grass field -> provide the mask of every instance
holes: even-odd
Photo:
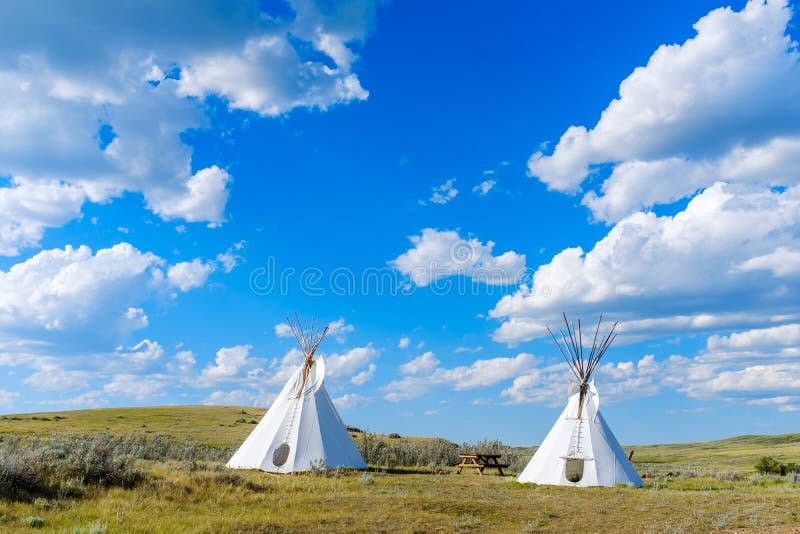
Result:
[[[517,484],[513,477],[458,475],[449,467],[372,466],[367,473],[333,471],[287,476],[226,470],[221,460],[136,460],[136,466],[143,474],[142,480],[129,488],[87,485],[80,496],[67,494],[27,499],[0,499],[0,532],[54,531],[59,532],[275,532],[340,531],[375,532],[712,532],[744,528],[759,532],[800,532],[800,486],[779,477],[764,477],[753,473],[752,465],[760,456],[771,455],[783,460],[800,460],[800,434],[775,436],[745,436],[705,443],[625,447],[635,449],[636,468],[646,476],[644,489],[622,487],[578,489]],[[0,439],[44,440],[49,436],[123,434],[130,436],[168,436],[223,448],[238,446],[264,412],[250,407],[179,407],[90,410],[0,417]],[[426,438],[400,438],[397,442],[425,444]],[[533,450],[518,449],[508,452],[528,457]]]
[[[181,438],[188,438],[217,446],[238,446],[252,430],[255,422],[259,421],[266,410],[257,408],[209,406],[169,406],[167,407],[119,408],[13,415],[0,417],[0,434],[9,433],[28,435],[40,435],[46,433],[58,433],[67,434],[95,432],[165,434]]]

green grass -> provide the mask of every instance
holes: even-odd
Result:
[[[635,449],[634,459],[639,463],[649,463],[669,465],[691,463],[706,469],[723,471],[736,470],[743,473],[752,472],[754,463],[762,456],[769,455],[783,461],[800,459],[800,434],[785,434],[781,435],[761,436],[749,435],[702,443],[672,444],[626,447],[626,450]]]
[[[455,475],[452,469],[373,469],[369,472],[334,472],[285,476],[226,470],[221,462],[137,461],[146,478],[134,488],[88,486],[82,497],[39,498],[29,501],[0,500],[0,532],[294,532],[326,531],[333,532],[705,532],[742,528],[767,529],[800,524],[800,484],[789,484],[782,478],[753,476],[752,464],[763,454],[786,460],[800,460],[800,433],[777,436],[745,436],[704,443],[624,447],[636,449],[634,459],[640,472],[649,474],[644,488],[565,488],[517,484],[512,477]],[[0,417],[0,436],[15,434],[31,440],[55,434],[163,434],[221,447],[238,445],[255,426],[248,421],[260,419],[263,410],[238,407],[172,407],[92,410]],[[403,438],[399,441],[419,442],[427,438]],[[532,449],[517,449],[529,455]]]
[[[261,408],[220,406],[166,406],[162,407],[114,408],[8,415],[0,416],[0,434],[26,435],[91,433],[95,432],[164,434],[180,438],[190,439],[218,447],[236,447],[246,438],[255,426],[254,422],[260,421],[266,410]],[[429,439],[423,437],[403,436],[402,440],[414,442]]]
[[[256,425],[248,422],[252,420],[259,421],[266,410],[258,408],[210,406],[169,406],[165,407],[116,408],[10,415],[0,417],[0,434],[37,435],[48,433],[68,434],[97,432],[165,434],[180,438],[189,438],[216,446],[234,446],[240,444]]]

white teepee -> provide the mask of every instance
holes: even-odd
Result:
[[[582,338],[579,321],[577,331],[564,317],[568,336],[561,332],[562,345],[550,331],[552,337],[578,381],[569,383],[569,399],[566,407],[532,458],[518,478],[518,482],[530,482],[540,484],[576,486],[614,486],[618,484],[632,484],[637,487],[642,486],[642,481],[599,411],[600,399],[591,376],[603,355],[615,337],[616,322],[598,346],[597,340],[602,316],[598,322],[591,351],[587,358],[583,356]]]
[[[274,473],[287,473],[310,470],[313,465],[326,465],[331,468],[342,467],[366,469],[366,465],[338,414],[323,384],[325,373],[324,361],[321,357],[314,359],[315,351],[328,331],[327,325],[321,333],[317,334],[317,324],[312,322],[307,334],[298,320],[296,324],[289,323],[305,355],[305,361],[292,375],[261,421],[228,462],[226,467],[240,469],[257,469]]]

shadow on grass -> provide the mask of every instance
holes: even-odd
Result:
[[[400,475],[426,475],[445,474],[448,472],[429,469],[409,467],[393,467],[395,468],[371,466],[361,472],[370,473]]]
[[[455,475],[467,477],[471,475],[476,476],[480,476],[478,473],[464,472],[457,474],[454,468],[443,467],[439,468],[409,467],[395,467],[391,468],[387,467],[371,466],[361,472],[372,473],[377,473],[397,475]],[[503,478],[516,477],[516,474],[505,473],[503,476],[496,473],[484,473],[483,477],[496,477]]]

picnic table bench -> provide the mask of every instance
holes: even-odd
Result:
[[[473,454],[458,454],[462,461],[454,466],[458,468],[457,474],[460,474],[464,467],[478,469],[480,475],[483,475],[484,469],[488,468],[497,469],[500,475],[504,475],[503,468],[508,468],[509,464],[502,464],[498,462],[499,458],[503,455],[497,454],[490,454],[477,453]]]

